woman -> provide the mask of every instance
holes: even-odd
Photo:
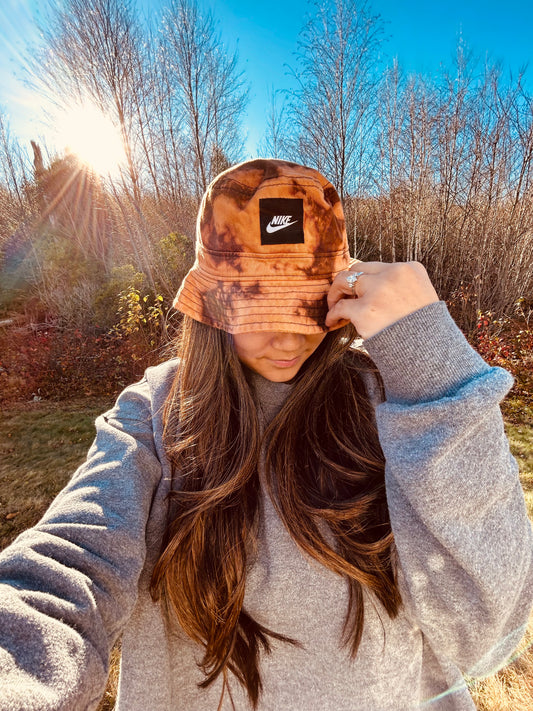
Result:
[[[97,420],[97,436],[86,461],[37,526],[24,534],[0,556],[0,709],[93,709],[102,695],[111,645],[123,633],[118,710],[277,709],[338,710],[474,709],[462,675],[485,675],[506,662],[524,631],[532,599],[531,531],[516,470],[505,439],[498,404],[512,383],[507,372],[490,367],[467,345],[419,264],[350,263],[340,201],[333,187],[317,171],[290,163],[258,160],[244,163],[221,174],[206,191],[198,219],[196,261],[181,287],[175,303],[184,315],[176,359],[148,370],[143,381],[125,390],[112,410]],[[357,331],[380,372],[353,342]]]

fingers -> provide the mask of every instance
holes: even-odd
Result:
[[[330,288],[327,299],[329,311],[326,318],[326,324],[328,328],[333,327],[341,321],[350,321],[355,322],[357,308],[355,302],[364,292],[364,281],[368,281],[369,276],[379,272],[383,265],[378,262],[370,262],[354,261],[348,270],[344,270],[337,274]],[[357,279],[351,283],[346,277],[357,275]]]
[[[438,301],[438,297],[423,265],[416,262],[402,263],[356,262],[351,265],[350,270],[340,272],[335,278],[328,294],[328,302],[329,312],[326,319],[326,326],[331,327],[343,319],[348,319],[353,323],[362,337],[367,338],[407,315],[430,303]],[[362,273],[352,286],[346,278],[353,272]]]
[[[334,279],[327,296],[328,308],[331,309],[338,301],[347,297],[355,297],[356,293],[355,288],[357,283],[349,283],[346,277],[352,273],[347,270],[339,273]]]
[[[326,317],[325,323],[328,328],[331,328],[335,326],[341,321],[349,322],[350,320],[353,324],[356,317],[356,309],[354,300],[350,299],[341,299],[330,308]]]
[[[332,308],[339,300],[348,297],[352,298],[360,295],[360,291],[363,279],[366,275],[378,273],[383,264],[378,262],[370,262],[354,261],[348,270],[344,270],[338,273],[333,281],[328,294],[328,308]],[[346,278],[351,274],[359,274],[362,273],[352,285]]]

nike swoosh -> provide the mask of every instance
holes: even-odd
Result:
[[[270,234],[286,228],[297,223],[297,220],[292,222],[280,225],[274,226],[273,226],[269,223],[266,227],[266,232]]]

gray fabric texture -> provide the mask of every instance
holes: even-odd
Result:
[[[247,579],[245,607],[260,623],[301,641],[300,648],[279,642],[261,664],[264,688],[258,711],[404,711],[415,709],[462,711],[475,709],[462,675],[486,675],[506,662],[522,635],[533,599],[532,536],[514,460],[510,456],[498,405],[512,383],[507,372],[488,366],[468,345],[441,302],[420,310],[364,342],[384,378],[387,399],[375,406],[379,435],[386,458],[387,495],[399,562],[398,572],[404,606],[393,621],[370,594],[365,595],[365,629],[355,661],[340,644],[347,601],[346,582],[301,552],[282,525],[268,496],[264,494],[257,553]],[[157,604],[152,603],[147,587],[165,526],[170,473],[162,442],[161,411],[178,363],[172,361],[148,370],[143,380],[123,391],[114,408],[97,420],[97,436],[84,463],[41,520],[0,554],[0,710],[7,711],[95,710],[104,688],[111,645],[124,634],[118,711],[216,711],[219,702],[220,684],[199,690],[201,650],[181,634],[169,632]],[[266,423],[281,406],[291,385],[271,383],[255,376],[254,389]],[[248,711],[249,705],[237,682],[231,686],[236,710]],[[227,695],[222,709],[232,708]]]

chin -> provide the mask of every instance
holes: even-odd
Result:
[[[260,374],[264,377],[272,382],[287,382],[293,379],[299,372],[299,368],[292,368],[288,369],[277,369],[273,372],[269,370],[270,371]]]

